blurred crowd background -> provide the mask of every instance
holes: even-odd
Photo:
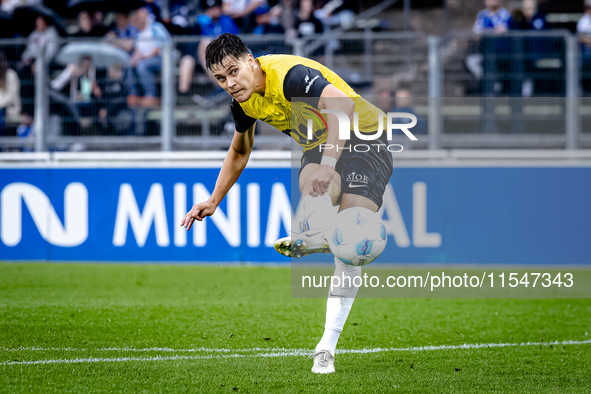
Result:
[[[587,96],[591,89],[591,0],[536,1],[470,0],[393,0],[364,2],[353,0],[1,0],[0,11],[0,148],[5,151],[33,150],[35,133],[44,133],[44,149],[56,150],[121,149],[158,149],[165,123],[171,121],[175,149],[201,149],[224,148],[233,129],[227,104],[229,97],[204,70],[204,52],[209,40],[227,31],[243,36],[255,56],[274,53],[296,54],[313,58],[334,69],[358,91],[386,111],[403,110],[418,116],[417,134],[429,134],[429,97],[457,98],[449,108],[451,119],[443,120],[440,133],[504,133],[508,129],[486,119],[487,112],[503,115],[503,105],[480,105],[480,119],[456,123],[452,116],[468,118],[474,101],[460,100],[477,97],[542,99]],[[508,104],[512,119],[527,120],[523,104]],[[537,123],[521,123],[508,131],[525,133],[541,130]],[[550,124],[567,124],[566,103]],[[289,143],[280,143],[270,137],[267,145],[273,148],[289,148]],[[548,116],[548,102],[541,101],[536,111]],[[271,137],[275,134],[262,125],[256,133]],[[583,134],[585,119],[580,118],[577,128]],[[173,67],[164,66],[167,55]],[[428,63],[436,55],[436,65]]]

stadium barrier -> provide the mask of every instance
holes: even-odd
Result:
[[[574,36],[565,31],[513,32],[497,36],[480,36],[459,32],[451,32],[441,37],[402,32],[373,32],[367,29],[362,33],[333,32],[287,42],[282,35],[243,36],[255,55],[285,53],[310,57],[333,68],[360,93],[378,103],[381,90],[399,87],[402,81],[410,81],[416,107],[428,123],[428,142],[416,148],[574,148],[591,146],[587,133],[591,107],[581,96],[589,91],[589,46],[587,38]],[[50,60],[40,53],[35,69],[23,64],[21,57],[26,48],[25,40],[1,40],[0,49],[7,57],[9,67],[17,70],[21,81],[22,113],[36,116],[25,119],[15,115],[7,118],[0,137],[0,147],[4,150],[36,151],[97,150],[203,150],[227,148],[233,128],[227,104],[229,96],[218,89],[202,70],[197,52],[204,39],[200,37],[177,37],[163,46],[161,72],[156,74],[158,102],[156,107],[129,107],[126,92],[126,71],[124,67],[93,67],[93,75],[105,93],[100,103],[79,102],[75,87],[50,88],[68,64],[60,52]],[[261,122],[258,132],[258,146],[264,149],[289,149],[289,141]],[[195,68],[189,92],[179,92],[179,74],[188,55],[194,58]],[[523,117],[507,134],[507,127],[495,127],[489,118],[507,113],[508,104],[513,118]],[[535,112],[554,117],[554,134],[541,130],[534,118]],[[61,48],[78,43],[108,46],[104,41],[62,39]],[[530,103],[539,100],[532,113],[524,109],[528,104],[520,104],[517,96]],[[391,110],[396,100],[381,104],[384,110]],[[475,122],[487,122],[486,127],[474,126]],[[472,117],[468,122],[457,117]],[[555,107],[548,112],[548,105]]]
[[[248,166],[214,215],[187,232],[179,223],[192,204],[206,200],[212,191],[224,156],[223,152],[69,153],[0,153],[0,260],[212,262],[291,262],[274,251],[273,241],[288,234],[293,214],[297,221],[301,213],[297,191],[292,195],[291,184],[298,171],[298,159],[287,152],[254,151]],[[452,150],[448,151],[408,151],[396,156],[394,174],[386,191],[381,212],[388,235],[388,246],[379,260],[383,263],[425,263],[588,264],[591,248],[586,240],[591,214],[588,205],[591,183],[591,152],[578,150],[568,151],[506,150],[493,151]],[[330,261],[330,255],[314,256],[315,261]]]

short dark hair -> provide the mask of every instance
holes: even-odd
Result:
[[[224,33],[217,38],[211,41],[207,46],[205,54],[206,68],[210,71],[212,70],[212,66],[219,64],[224,68],[223,60],[227,57],[232,57],[237,60],[246,55],[250,54],[249,50],[242,40],[236,35],[229,33]]]

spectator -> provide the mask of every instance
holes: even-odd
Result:
[[[585,0],[584,4],[585,8],[585,12],[584,14],[579,20],[577,24],[577,33],[584,34],[590,34],[591,32],[591,0]]]
[[[33,76],[36,70],[36,57],[44,50],[46,64],[50,63],[55,56],[58,50],[58,34],[56,28],[49,25],[46,19],[42,16],[38,16],[35,20],[35,29],[29,36],[27,40],[27,46],[21,57],[21,61],[17,67],[20,79],[23,83],[21,87],[22,109],[23,113],[32,118],[34,114],[34,89]]]
[[[12,14],[16,8],[29,6],[38,5],[42,4],[42,0],[2,0],[1,3],[0,9],[5,12]]]
[[[132,114],[127,106],[126,100],[125,87],[123,81],[123,70],[121,66],[115,65],[109,67],[108,78],[105,79],[101,87],[102,93],[100,108],[98,112],[98,119],[101,126],[105,132],[118,135],[129,134],[132,130]]]
[[[201,35],[211,37],[216,37],[224,33],[239,34],[239,28],[233,19],[229,16],[223,13],[222,12],[222,4],[221,0],[207,0],[204,2],[205,8],[204,14],[197,16],[197,22],[200,29]]]
[[[384,112],[389,112],[392,107],[392,97],[394,97],[395,93],[391,88],[391,84],[390,79],[376,77],[374,85],[374,95],[375,97],[372,103],[378,108]]]
[[[423,135],[427,134],[427,127],[426,120],[421,115],[417,115],[413,107],[413,101],[410,83],[402,81],[404,82],[400,82],[395,93],[395,108],[391,111],[394,112],[409,113],[416,116],[417,120],[417,124],[409,131],[416,135]],[[407,123],[411,123],[411,119],[407,118],[399,118],[401,119],[396,119],[394,123],[399,123],[403,124]],[[402,130],[396,130],[395,134],[403,134]]]
[[[68,83],[75,82],[74,85],[81,85],[77,91],[73,89],[70,96],[70,100],[73,102],[80,101],[88,101],[90,97],[86,92],[88,86],[91,86],[90,91],[100,98],[100,92],[96,91],[97,85],[94,77],[95,73],[92,64],[92,57],[88,55],[78,57],[78,64],[69,64],[49,85],[53,89],[58,90],[62,90]],[[76,82],[80,79],[84,80],[79,84]],[[80,99],[82,96],[83,100]]]
[[[148,16],[150,20],[150,21],[154,22],[155,21],[162,22],[161,13],[162,0],[146,0],[145,2],[145,6],[149,13]]]
[[[295,14],[294,23],[294,28],[297,30],[299,38],[300,37],[311,35],[323,33],[323,25],[321,21],[314,15],[313,11],[313,0],[301,0],[300,3],[299,8]]]
[[[524,61],[524,57],[516,57],[507,63],[504,70],[506,75],[509,76],[504,85],[508,87],[508,93],[512,96],[520,96],[529,97],[533,95],[535,84],[533,72],[534,70],[531,66],[532,62],[545,56],[545,51],[549,44],[548,39],[544,37],[514,37],[506,43],[512,53],[518,52],[522,52],[528,60]],[[518,9],[513,12],[508,24],[511,30],[542,30],[546,28],[545,16],[537,11],[537,0],[523,0],[521,9]]]
[[[504,38],[486,36],[479,39],[479,48],[482,58],[482,65],[483,77],[481,81],[482,87],[482,91],[485,96],[493,96],[499,94],[503,88],[503,81],[501,77],[507,69],[509,62],[499,54],[506,53],[511,50],[511,41]],[[499,34],[507,32],[508,24],[511,15],[502,5],[502,0],[485,0],[486,8],[478,13],[473,29],[474,34],[489,33]]]
[[[321,8],[314,12],[315,16],[326,25],[331,26],[339,26],[344,29],[350,29],[353,25],[355,15],[359,10],[359,5],[357,0],[330,0]]]
[[[473,27],[473,33],[478,34],[485,32],[503,33],[507,31],[510,14],[502,5],[502,0],[485,0],[486,8],[478,13],[475,23]]]
[[[82,11],[77,15],[78,26],[78,30],[76,34],[73,35],[76,37],[102,37],[103,33],[102,29],[95,25],[95,21],[92,19],[90,14],[86,11]]]
[[[165,43],[170,42],[170,37],[164,26],[159,22],[151,21],[148,10],[144,7],[136,11],[136,26],[139,32],[135,47],[130,63],[130,69],[127,70],[128,102],[129,106],[136,106],[140,104],[140,99],[135,85],[133,69],[137,72],[143,91],[145,97],[141,101],[141,105],[145,107],[155,107],[159,105],[159,101],[156,97],[156,91],[155,74],[160,72],[162,63],[161,50]]]
[[[29,36],[27,42],[27,47],[25,51],[22,55],[22,60],[25,65],[29,65],[32,64],[42,48],[45,50],[45,56],[46,60],[51,60],[56,55],[58,48],[58,34],[55,27],[49,25],[46,19],[42,16],[38,16],[35,21],[35,29]]]
[[[175,35],[191,34],[191,25],[189,16],[191,13],[191,8],[187,5],[185,0],[170,0],[169,4],[170,10],[170,15],[168,19],[164,20],[165,25],[170,32]]]
[[[105,26],[105,14],[101,11],[94,11],[92,15],[92,21],[94,29],[96,29],[99,36],[103,36],[109,31],[108,26]]]
[[[95,101],[101,97],[102,93],[96,81],[94,69],[92,63],[92,57],[88,55],[84,55],[79,57],[78,64],[71,64],[55,79],[49,85],[56,90],[60,90],[68,83],[70,83],[70,101],[77,104],[78,109],[80,116],[85,117],[96,116],[97,110]]]
[[[125,12],[117,12],[115,15],[115,22],[107,34],[107,39],[111,44],[124,50],[132,54],[134,47],[134,41],[137,37],[137,28],[130,23],[129,13]]]
[[[545,16],[538,11],[537,2],[536,0],[523,0],[522,5],[522,9],[518,9],[514,11],[508,23],[509,29],[514,30],[541,30],[546,29],[546,23]]]
[[[233,19],[236,24],[240,29],[242,33],[252,33],[256,24],[256,9],[263,6],[266,4],[266,0],[223,0],[222,11],[223,14],[228,16]]]
[[[170,0],[169,4],[170,8],[170,20],[166,20],[166,28],[174,35],[189,35],[196,36],[201,34],[200,26],[192,22],[190,16],[194,8],[198,8],[200,6],[194,2],[189,5],[185,0]],[[184,94],[188,93],[191,87],[192,77],[196,62],[195,58],[198,48],[198,43],[192,42],[178,42],[176,47],[181,56],[179,74],[179,93]]]
[[[0,136],[4,136],[7,117],[19,117],[21,109],[20,90],[20,81],[15,71],[9,68],[5,54],[0,51]]]
[[[281,5],[277,5],[272,8],[265,7],[261,7],[257,8],[255,12],[256,16],[255,20],[256,26],[253,32],[255,34],[282,34],[285,32],[281,23],[280,17],[282,10]]]

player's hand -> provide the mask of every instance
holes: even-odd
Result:
[[[320,165],[314,174],[309,178],[304,187],[302,192],[303,196],[308,195],[316,196],[321,195],[327,192],[335,174],[335,170],[333,167],[325,165]]]
[[[193,205],[192,209],[186,214],[182,221],[180,225],[185,227],[188,232],[191,228],[195,220],[202,221],[205,217],[210,216],[214,213],[217,207],[215,203],[208,201]]]

